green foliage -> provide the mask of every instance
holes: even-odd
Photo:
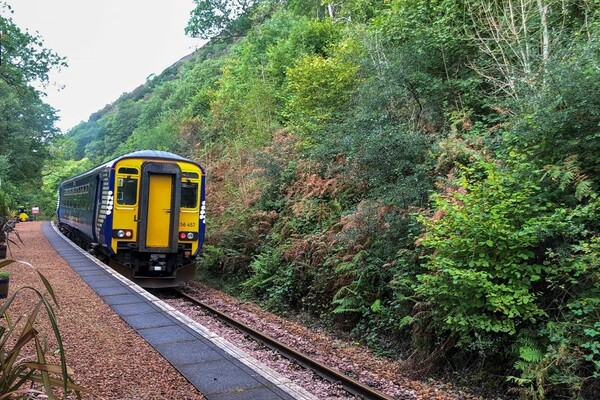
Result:
[[[98,112],[68,134],[69,141],[56,143],[56,151],[82,161],[76,164],[57,157],[48,169],[46,198],[50,200],[61,176],[120,152],[151,147],[180,152],[207,165],[211,220],[204,252],[199,261],[201,279],[224,277],[237,294],[253,297],[280,311],[300,310],[349,332],[384,354],[402,354],[420,366],[441,369],[448,366],[477,387],[499,384],[488,376],[506,376],[523,397],[592,399],[598,391],[598,305],[598,125],[599,1],[549,1],[353,0],[336,3],[294,0],[286,3],[260,2],[238,11],[235,3],[197,2],[187,31],[193,35],[220,35],[189,57]],[[18,196],[32,198],[33,189],[22,192],[8,179],[17,153],[0,151],[0,179],[12,205]],[[23,110],[27,91],[4,90],[0,110]],[[14,145],[30,148],[24,136]],[[0,117],[0,135],[8,124]],[[545,21],[539,12],[547,4]],[[519,2],[512,16],[506,11]]]
[[[19,243],[24,244],[18,232],[15,228],[17,222],[16,213],[9,210],[7,214],[3,215],[0,214],[0,244],[5,245],[10,249],[10,244],[18,246]],[[17,239],[10,238],[14,236]]]
[[[0,29],[2,36],[0,43],[0,52],[2,59],[0,67],[0,184],[4,190],[10,185],[15,188],[20,188],[25,181],[34,190],[41,186],[41,171],[47,152],[47,147],[58,131],[53,125],[57,118],[53,109],[42,101],[42,92],[34,87],[48,84],[48,73],[54,68],[66,66],[64,59],[44,47],[42,38],[23,31],[15,25],[10,17],[12,10],[5,2],[0,2]],[[18,189],[14,200],[21,201]]]
[[[545,385],[546,390],[564,391],[573,397],[580,393],[586,395],[598,390],[600,374],[600,297],[600,239],[596,233],[590,237],[585,225],[595,224],[600,214],[600,203],[596,198],[594,201],[573,211],[573,220],[585,226],[576,236],[580,239],[569,246],[568,251],[561,254],[554,252],[550,254],[552,262],[557,264],[548,277],[555,299],[554,304],[558,305],[557,317],[547,323],[540,331],[548,343],[545,356],[546,362],[550,364],[546,381],[539,383]],[[540,367],[539,363],[532,363],[532,367]]]
[[[525,396],[541,399],[553,393],[575,398],[578,393],[585,393],[584,398],[597,389],[597,383],[584,377],[598,375],[598,339],[596,323],[600,310],[598,278],[598,244],[597,233],[598,201],[594,193],[589,202],[569,209],[551,201],[555,194],[553,184],[542,188],[537,183],[544,174],[518,156],[500,165],[479,159],[468,168],[463,168],[460,179],[442,195],[433,195],[437,213],[430,217],[421,219],[426,229],[420,243],[431,251],[425,261],[429,271],[420,276],[416,292],[429,307],[430,329],[448,333],[457,339],[457,346],[465,351],[481,340],[499,340],[499,345],[513,344],[515,355],[506,354],[500,346],[485,350],[485,354],[493,354],[510,362],[521,375],[510,377],[510,381],[519,385]]]
[[[493,89],[505,96],[520,98],[522,88],[529,90],[538,90],[542,86],[558,77],[551,70],[556,62],[562,63],[554,57],[570,47],[568,43],[574,38],[593,37],[593,28],[598,16],[598,5],[596,1],[577,1],[569,3],[550,1],[510,1],[498,0],[490,1],[470,0],[465,2],[466,15],[470,21],[466,22],[465,33],[471,44],[480,47],[472,63],[473,68],[488,81]]]
[[[122,143],[130,137],[138,125],[138,119],[140,115],[141,107],[139,103],[128,100],[120,102],[115,108],[114,112],[106,115],[104,121],[107,130],[111,134],[104,137],[102,153],[100,157],[104,159],[117,157],[123,153],[116,154],[115,149]]]
[[[369,23],[374,19],[380,17],[385,14],[385,12],[389,11],[390,2],[384,2],[369,0],[349,0],[342,2],[340,5],[336,4],[334,8],[334,13],[336,18],[347,19],[355,23]]]
[[[318,55],[308,55],[301,59],[291,68],[287,72],[288,79],[286,88],[289,93],[289,99],[286,105],[286,114],[289,118],[292,127],[305,136],[310,144],[311,136],[323,128],[324,124],[330,120],[335,112],[348,101],[358,83],[358,66],[341,58],[335,57],[325,58]]]
[[[9,204],[9,200],[8,196],[4,192],[0,190],[0,217],[4,217],[8,215]]]
[[[216,82],[221,73],[223,63],[223,59],[207,59],[198,63],[192,64],[189,69],[180,80],[173,95],[173,99],[168,102],[169,109],[174,110],[185,108],[189,116],[206,118],[209,115],[212,92],[216,86]]]
[[[373,20],[373,27],[378,31],[383,32],[383,37],[392,41],[396,47],[400,43],[414,43],[419,55],[425,55],[430,52],[445,54],[449,63],[456,54],[470,54],[473,48],[469,44],[463,34],[468,14],[465,14],[464,2],[452,0],[418,0],[412,1],[396,0],[390,2],[389,12],[383,12]]]
[[[428,153],[436,138],[423,128],[440,129],[443,124],[438,121],[444,86],[436,77],[422,73],[416,74],[413,68],[422,64],[410,65],[404,57],[409,55],[408,50],[387,54],[385,62],[365,62],[364,70],[370,72],[370,78],[362,83],[348,106],[336,116],[319,137],[314,139],[318,144],[313,151],[315,157],[325,163],[331,158],[342,157],[347,160],[345,167],[348,180],[358,179],[368,189],[367,196],[405,207],[427,205],[430,188]],[[369,60],[377,59],[374,54],[369,54]],[[341,168],[336,163],[329,168]],[[430,96],[435,90],[438,97]]]
[[[320,0],[288,0],[286,3],[286,10],[299,17],[300,16],[307,17],[315,19],[320,19],[327,14],[326,5]]]
[[[351,283],[340,288],[333,297],[334,313],[358,313],[359,315],[366,314],[370,311],[378,312],[381,308],[381,292],[387,285],[389,270],[382,268],[383,260],[371,257],[367,251],[361,251],[355,255],[349,262],[343,262],[336,266],[335,271],[336,275],[346,276],[351,279]]]
[[[254,5],[256,1],[243,1],[237,0],[233,1],[217,0],[194,0],[195,6],[190,15],[190,19],[185,30],[188,35],[204,39],[210,39],[217,35],[226,36],[234,35],[239,27],[248,17],[245,13]]]
[[[593,183],[582,171],[578,164],[577,155],[571,155],[565,159],[561,165],[547,165],[545,168],[547,174],[550,179],[558,183],[558,188],[562,191],[573,190],[575,198],[580,201],[584,198],[589,196],[593,196]]]
[[[600,263],[599,240],[597,236],[572,246],[571,251],[564,259],[558,258],[554,255],[553,260],[561,265],[547,278],[556,290],[554,303],[558,305],[555,318],[544,323],[536,333],[528,332],[529,336],[521,335],[514,345],[518,355],[514,364],[515,370],[520,372],[521,376],[508,376],[509,380],[518,384],[521,388],[522,395],[528,398],[542,399],[558,394],[570,398],[593,398],[593,393],[598,390],[598,379],[600,375],[600,322],[600,292],[599,267]],[[537,335],[537,340],[530,339],[533,335]]]
[[[276,279],[278,274],[281,270],[282,263],[281,254],[277,249],[267,248],[256,256],[250,264],[251,278],[244,282],[243,286],[255,295],[260,298],[268,295],[270,290],[275,286],[273,281]],[[276,300],[282,300],[281,298]]]
[[[19,87],[23,88],[26,84],[36,81],[40,83],[49,83],[48,73],[54,68],[67,66],[65,59],[52,51],[44,47],[43,39],[37,34],[34,35],[28,32],[23,32],[12,20],[10,16],[13,12],[10,6],[4,2],[0,2],[0,31],[2,31],[2,63],[0,66],[0,78],[9,85],[15,88]]]
[[[283,84],[289,68],[293,68],[297,61],[306,56],[313,55],[325,57],[335,55],[336,46],[343,38],[341,26],[328,19],[318,20],[303,18],[285,11],[281,11],[275,14],[272,19],[261,26],[260,33],[264,36],[275,39],[263,50],[268,58],[267,70],[279,84]]]
[[[470,343],[474,337],[492,333],[501,333],[513,335],[523,326],[545,316],[546,312],[539,306],[536,284],[542,278],[543,264],[535,249],[564,226],[564,210],[554,209],[544,200],[540,188],[534,182],[535,170],[521,160],[503,167],[481,160],[473,167],[465,169],[453,192],[447,195],[433,195],[438,214],[430,218],[421,218],[426,230],[422,240],[423,246],[436,250],[428,257],[427,266],[430,272],[421,276],[417,291],[436,307],[432,317],[440,326],[456,335],[461,343]]]
[[[271,132],[274,109],[274,89],[267,77],[261,76],[260,65],[256,65],[256,60],[248,59],[248,56],[253,57],[251,52],[247,52],[253,45],[248,42],[243,42],[226,62],[222,69],[222,74],[217,83],[217,88],[213,93],[210,105],[212,116],[212,123],[220,134],[233,140],[241,140],[247,145],[264,145]]]
[[[133,134],[128,137],[126,141],[117,147],[114,156],[141,149],[150,149],[166,151],[177,153],[181,153],[181,139],[176,129],[174,122],[167,119],[163,119],[158,123],[149,129],[140,128],[136,129]]]
[[[72,157],[76,160],[80,160],[83,158],[90,158],[94,162],[98,163],[102,162],[104,155],[102,145],[103,138],[107,136],[109,132],[103,119],[99,119],[95,120],[91,120],[86,123],[81,123],[74,127],[67,133],[67,137],[75,144]]]
[[[275,129],[279,126],[285,101],[285,83],[287,79],[287,70],[295,64],[298,59],[305,55],[324,52],[326,47],[336,40],[340,31],[330,22],[314,22],[293,15],[288,12],[281,11],[276,13],[258,28],[252,30],[244,40],[236,46],[228,56],[222,69],[222,74],[213,93],[211,104],[212,123],[216,131],[234,140],[240,140],[247,146],[251,146],[265,144]]]
[[[517,384],[521,389],[522,396],[533,399],[545,399],[544,385],[543,384],[548,374],[548,360],[546,359],[544,349],[539,346],[540,345],[527,336],[519,338],[515,345],[518,351],[518,359],[515,363],[515,369],[521,373],[521,377],[513,376],[509,376],[508,380]]]
[[[411,251],[407,249],[413,242],[420,231],[420,225],[410,216],[403,213],[403,209],[372,201],[366,201],[361,203],[353,215],[347,217],[346,227],[335,236],[337,253],[333,251],[323,267],[332,270],[330,279],[335,283],[328,288],[334,292],[330,295],[335,321],[353,332],[358,337],[362,337],[374,349],[383,354],[397,355],[408,350],[408,344],[402,341],[411,319],[413,300],[408,299],[413,295],[418,266],[407,256]]]
[[[58,302],[52,287],[43,274],[36,271],[47,292],[47,296],[32,286],[21,287],[6,299],[0,307],[0,313],[3,317],[4,322],[0,328],[0,396],[10,398],[14,396],[35,396],[44,395],[50,398],[57,398],[55,392],[57,388],[66,395],[72,391],[79,399],[84,389],[73,381],[71,377],[73,370],[67,366],[65,351],[52,302],[58,308]],[[45,345],[45,339],[36,326],[43,309],[51,327],[58,346],[57,355],[59,359],[59,364],[51,364],[46,359],[47,349]],[[28,315],[21,316],[14,322],[9,313],[10,307],[17,296],[23,291],[30,291],[34,293],[37,303],[33,304]],[[0,269],[16,261],[13,260],[1,260]],[[23,387],[33,384],[30,388]]]
[[[596,94],[600,88],[600,28],[590,39],[582,43],[562,50],[546,67],[552,78],[534,88],[535,93],[525,92],[527,96],[517,103],[519,117],[515,122],[512,136],[508,137],[508,144],[528,151],[541,166],[551,165],[560,167],[568,159],[572,164],[576,157],[576,164],[580,169],[579,176],[593,182],[595,191],[599,184],[600,168],[597,161],[597,155],[600,151],[600,105]]]

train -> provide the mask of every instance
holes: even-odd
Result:
[[[170,152],[154,150],[142,150],[123,155],[61,183],[58,190],[57,211],[57,223],[59,230],[81,247],[103,260],[111,267],[144,288],[164,288],[180,286],[184,282],[194,278],[196,269],[195,262],[203,243],[206,229],[205,170],[200,164]]]

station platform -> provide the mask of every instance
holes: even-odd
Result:
[[[75,246],[62,235],[54,225],[49,222],[43,222],[42,229],[44,235],[59,254],[80,276],[115,312],[168,361],[209,400],[267,400],[286,399],[317,400],[311,394],[212,332],[105,265],[83,250]]]

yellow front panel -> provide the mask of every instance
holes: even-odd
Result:
[[[146,243],[146,247],[155,247],[160,248],[169,246],[171,210],[172,176],[170,175],[151,174],[149,185],[148,213]]]
[[[122,171],[122,167],[136,170],[136,173],[128,172],[117,172],[115,179],[115,202],[113,214],[113,229],[128,229],[133,232],[133,236],[127,240],[113,238],[112,243],[112,247],[113,251],[117,252],[117,244],[120,242],[132,242],[137,241],[137,225],[139,205],[139,184],[141,177],[140,173],[142,161],[137,159],[127,159],[118,163],[115,167],[115,171]],[[134,189],[132,184],[127,185],[126,182],[131,179],[136,179],[137,181],[135,188],[136,197],[134,201],[130,195],[128,196],[122,193],[124,188]]]

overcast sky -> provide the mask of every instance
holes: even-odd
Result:
[[[13,9],[12,19],[24,32],[27,28],[31,33],[39,32],[46,47],[66,58],[69,66],[58,73],[52,73],[51,79],[55,86],[47,88],[48,96],[43,100],[58,110],[61,119],[56,125],[64,132],[81,122],[86,121],[90,115],[117,99],[121,94],[131,91],[144,82],[149,75],[158,74],[181,58],[201,46],[202,40],[187,37],[184,32],[190,13],[194,6],[193,0],[5,0]],[[59,90],[57,85],[63,85],[63,89]]]

